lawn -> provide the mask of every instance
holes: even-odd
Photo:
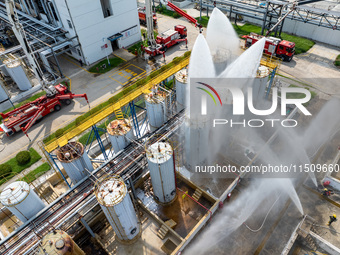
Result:
[[[41,159],[41,157],[38,153],[37,151],[32,148],[30,148],[29,151],[31,156],[31,160],[27,164],[20,166],[22,165],[18,165],[18,164],[15,157],[11,159],[4,163],[9,165],[12,167],[12,171],[7,178],[3,178],[0,180],[0,184],[6,183],[5,182],[16,174],[20,173],[21,172],[35,163]]]
[[[156,12],[164,15],[172,17],[176,19],[181,17],[181,15],[174,11],[170,10],[169,10],[164,6],[161,7],[160,5],[156,7]],[[184,12],[186,12],[185,9]]]
[[[337,66],[340,66],[340,55],[338,55],[334,63],[336,67]]]
[[[113,58],[109,58],[109,61],[110,65],[108,64],[108,60],[106,59],[103,60],[98,63],[90,68],[89,71],[89,72],[96,73],[105,73],[111,70],[119,65],[125,61],[119,58],[115,57]]]
[[[285,33],[281,33],[281,39],[293,42],[296,44],[295,49],[295,54],[299,54],[307,52],[315,43],[314,41],[308,39],[293,35]],[[248,35],[252,32],[259,34],[261,33],[261,27],[259,26],[254,25],[246,23],[242,26],[240,26],[233,24],[235,30],[237,34],[241,37],[244,35]],[[207,26],[209,18],[205,16],[203,16],[201,21],[199,21],[199,17],[195,19],[197,20],[205,27]]]
[[[30,172],[22,178],[19,180],[29,183],[33,182],[35,180],[45,173],[51,169],[51,166],[46,162],[44,163],[32,171]]]

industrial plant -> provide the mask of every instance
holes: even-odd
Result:
[[[340,224],[337,218],[340,214],[340,20],[340,4],[335,1],[303,0],[294,1],[196,0],[1,0],[0,8],[0,255],[103,255],[110,254],[163,255],[221,254],[302,255],[340,254]]]

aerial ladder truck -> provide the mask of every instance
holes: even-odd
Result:
[[[8,17],[14,33],[22,48],[27,58],[30,67],[39,81],[42,87],[42,89],[46,91],[46,95],[39,98],[32,102],[26,104],[9,112],[0,114],[3,119],[3,123],[0,126],[0,133],[4,133],[8,136],[22,130],[28,138],[29,138],[27,133],[30,127],[39,119],[51,112],[60,110],[62,104],[70,105],[72,98],[84,97],[89,105],[88,99],[86,94],[74,94],[69,91],[67,87],[61,84],[54,86],[49,86],[47,81],[43,74],[43,73],[39,66],[32,50],[26,36],[25,32],[16,12],[14,0],[6,0],[5,3]]]
[[[145,13],[146,17],[147,31],[148,47],[141,46],[142,48],[147,54],[151,56],[155,56],[161,54],[162,54],[165,59],[165,53],[168,49],[174,45],[184,41],[185,41],[187,45],[187,28],[182,25],[175,25],[174,29],[170,29],[162,33],[155,38],[154,39],[153,26],[153,16],[151,6],[151,0],[146,0],[146,4]],[[161,0],[161,4],[163,4],[167,6],[182,16],[199,28],[200,34],[202,31],[202,25],[199,24],[198,21],[176,6],[170,2]]]

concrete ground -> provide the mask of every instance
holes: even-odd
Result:
[[[304,83],[308,84],[312,87],[317,91],[321,92],[330,96],[335,96],[340,98],[340,85],[339,81],[340,77],[340,69],[334,66],[334,61],[336,57],[340,54],[340,49],[336,47],[331,46],[320,43],[316,43],[307,53],[296,55],[291,62],[283,62],[280,69],[279,73],[300,81]]]

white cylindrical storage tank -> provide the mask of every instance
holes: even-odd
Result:
[[[253,89],[253,102],[254,106],[256,106],[258,102],[262,101],[264,99],[266,92],[266,87],[269,79],[270,71],[268,67],[264,66],[260,66],[257,72],[257,75],[255,79],[254,78]]]
[[[230,60],[232,56],[230,51],[224,49],[220,49],[215,52],[217,53],[213,55],[213,61],[216,73],[216,75],[218,75],[220,74],[226,69],[227,65],[231,63],[227,60],[232,61]]]
[[[96,184],[94,188],[95,194],[100,205],[106,217],[114,231],[120,241],[130,242],[138,239],[141,230],[139,222],[132,202],[126,186],[122,178],[116,175],[99,180]]]
[[[6,93],[6,89],[1,79],[0,81],[0,103],[8,99],[8,94]]]
[[[94,169],[90,160],[82,144],[78,142],[70,142],[57,150],[56,154],[58,159],[61,163],[67,174],[70,178],[73,184],[75,184],[90,174],[87,172],[92,172]]]
[[[4,64],[6,64],[6,69],[9,74],[14,82],[16,83],[20,90],[24,91],[28,90],[32,87],[31,83],[24,70],[24,68],[22,64],[19,60],[9,58],[4,61]]]
[[[168,142],[156,142],[155,144],[146,144],[146,152],[153,190],[155,200],[162,203],[171,203],[176,197],[176,191],[175,168],[173,154],[173,150],[171,146]]]
[[[81,249],[73,240],[67,233],[61,230],[53,230],[53,231],[44,236],[40,243],[39,247],[37,249],[37,254],[40,255],[47,255],[45,254],[52,255],[85,255],[84,251],[81,250]]]
[[[107,133],[108,131],[110,141],[115,153],[116,153],[122,150],[132,142],[130,141],[135,139],[135,137],[131,124],[130,120],[124,119],[122,120],[115,120],[109,123],[107,127]]]
[[[175,76],[176,88],[176,96],[177,106],[178,112],[186,107],[186,100],[188,85],[188,74],[187,69],[183,69],[178,72],[177,72]]]
[[[150,92],[152,93],[146,95],[145,99],[147,114],[148,119],[151,130],[152,131],[153,131],[162,126],[166,121],[166,103],[165,105],[166,94],[163,92],[158,90],[155,92]]]
[[[43,202],[39,197],[30,187],[26,182],[21,181],[17,181],[10,184],[1,192],[0,197],[1,204],[2,204],[10,211],[20,220],[23,222],[25,222],[42,210],[46,206]]]
[[[208,147],[209,141],[209,137],[208,118],[203,118],[203,117],[198,120],[194,118],[190,118],[186,117],[185,124],[185,134],[184,145],[185,167],[190,171],[194,173],[196,166],[203,166],[207,165],[207,155],[209,155]]]

